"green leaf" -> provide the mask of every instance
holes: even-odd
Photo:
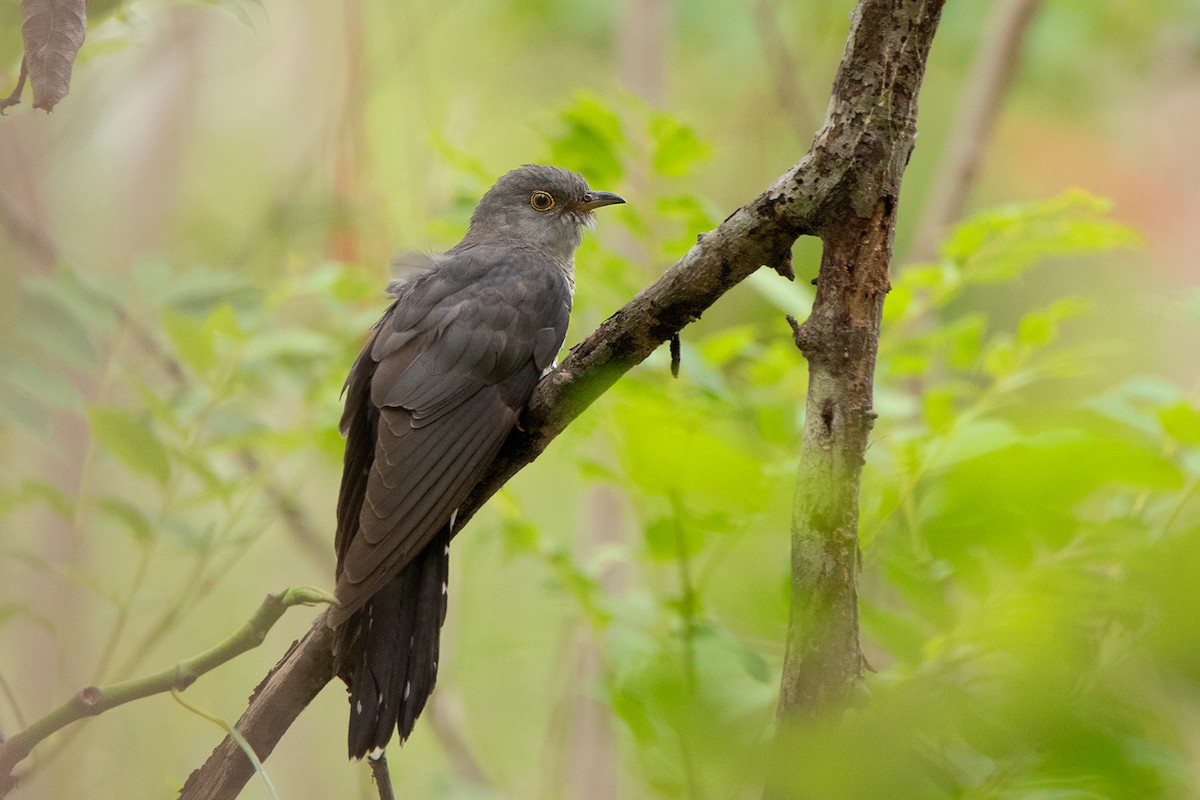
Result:
[[[749,355],[757,343],[755,326],[746,324],[726,328],[707,337],[700,343],[698,350],[705,360],[715,367],[723,367],[739,356]]]
[[[50,432],[49,415],[46,408],[30,393],[18,386],[11,385],[4,375],[0,374],[0,430],[12,421],[42,436],[48,436]]]
[[[994,338],[985,351],[983,365],[985,373],[994,377],[1001,377],[1012,373],[1019,364],[1017,348],[1011,338],[1006,335],[1001,335]]]
[[[959,463],[1010,447],[1021,442],[1023,438],[1019,431],[1010,423],[998,420],[980,420],[975,422],[958,426],[951,437],[943,442],[929,468],[948,469]]]
[[[1110,419],[1152,436],[1157,436],[1162,429],[1158,414],[1162,408],[1182,402],[1180,389],[1172,382],[1160,377],[1143,375],[1130,378],[1112,389],[1087,401],[1086,406]]]
[[[222,303],[213,308],[206,317],[204,325],[211,335],[220,335],[236,341],[243,341],[247,338],[246,333],[239,324],[236,312],[230,303]]]
[[[664,517],[656,520],[645,527],[643,534],[651,557],[657,560],[664,561],[678,557],[678,543],[676,521],[670,517]]]
[[[962,387],[955,384],[947,384],[930,388],[924,395],[922,399],[922,413],[927,425],[936,433],[944,433],[949,430],[958,414],[957,402],[963,393]]]
[[[763,493],[762,469],[752,450],[753,444],[746,431],[734,426],[730,418],[721,419],[722,405],[704,403],[700,397],[662,391],[661,387],[626,379],[617,390],[623,401],[616,409],[622,462],[631,480],[646,493],[682,498],[689,510],[700,513],[713,506],[728,504],[747,511],[757,507]]]
[[[537,552],[540,546],[538,527],[524,517],[506,516],[502,519],[501,526],[505,556],[511,558],[512,556]]]
[[[1137,246],[1141,240],[1131,229],[1107,218],[1111,204],[1079,190],[1073,190],[1048,201],[1012,205],[979,213],[959,225],[943,247],[943,257],[961,266],[965,278],[970,282],[987,283],[1010,280],[1050,256],[1103,250],[1121,246]]]
[[[1190,445],[1200,445],[1200,410],[1184,402],[1179,402],[1159,410],[1158,418],[1166,434],[1179,442]]]
[[[773,677],[771,669],[765,658],[758,651],[747,648],[743,648],[739,653],[742,666],[754,680],[764,683],[771,682]]]
[[[213,328],[191,315],[178,312],[167,308],[163,313],[164,328],[172,343],[179,359],[201,375],[208,373],[217,363]]]
[[[617,689],[612,695],[610,699],[612,710],[628,727],[636,742],[642,745],[652,744],[657,738],[657,734],[644,702],[638,693]]]
[[[66,520],[73,519],[75,512],[75,501],[59,488],[43,481],[32,479],[25,479],[16,490],[10,490],[0,494],[0,511],[10,511],[16,508],[38,502],[44,503],[60,517]]]
[[[157,436],[148,418],[137,416],[123,409],[108,407],[92,407],[87,411],[92,433],[104,448],[115,456],[134,472],[151,477],[164,484],[170,476],[170,464],[167,449]]]
[[[53,635],[55,631],[53,620],[40,612],[33,606],[27,602],[21,601],[0,603],[0,629],[14,621],[21,618],[27,619]]]
[[[673,220],[678,234],[663,238],[660,251],[664,259],[675,260],[690,249],[696,242],[697,232],[710,230],[715,227],[720,218],[719,213],[697,197],[690,195],[673,195],[656,198],[655,209],[659,218]]]
[[[1041,347],[1051,343],[1058,337],[1058,323],[1063,320],[1083,314],[1087,309],[1087,304],[1073,298],[1061,298],[1044,309],[1036,309],[1026,313],[1021,319],[1018,329],[1018,341],[1023,345],[1031,347]]]
[[[47,355],[62,359],[80,367],[91,367],[96,363],[97,355],[90,333],[73,308],[57,293],[50,291],[43,285],[34,283],[25,287],[25,291],[17,310],[18,326],[23,340],[34,344]]]
[[[982,353],[983,339],[987,324],[986,319],[982,314],[971,314],[946,326],[944,332],[947,349],[946,357],[950,366],[960,369],[970,369]]]
[[[66,370],[54,362],[38,357],[36,353],[0,353],[0,373],[3,377],[3,382],[9,384],[35,400],[41,407],[78,412],[82,409],[82,398],[79,389],[66,375]]]
[[[593,187],[611,191],[624,174],[619,153],[626,142],[619,116],[594,95],[580,92],[571,105],[559,114],[564,129],[550,141],[552,162],[584,173]]]
[[[62,268],[51,275],[31,278],[25,281],[26,290],[50,298],[58,306],[69,310],[72,317],[93,336],[97,333],[107,334],[113,330],[116,320],[115,309],[121,308],[122,298],[118,290],[102,284],[94,285],[70,268]]]
[[[694,130],[668,114],[656,113],[651,116],[649,130],[653,143],[652,167],[659,174],[667,176],[679,176],[687,174],[697,162],[708,157],[711,152],[711,147],[697,136]]]
[[[126,502],[114,497],[98,497],[91,501],[93,506],[101,513],[126,527],[137,543],[146,544],[153,540],[154,533],[149,520],[139,509]]]
[[[760,296],[786,313],[802,320],[810,314],[815,294],[811,288],[786,279],[773,271],[761,268],[750,274],[746,281]]]
[[[622,482],[620,474],[609,466],[583,455],[577,457],[575,462],[581,478],[589,481],[604,482],[619,486]]]
[[[217,269],[195,269],[182,271],[163,261],[141,261],[133,268],[133,277],[140,292],[155,306],[170,306],[181,312],[203,315],[220,306],[228,306],[242,309],[261,306],[262,293],[234,273]]]
[[[340,354],[340,345],[328,336],[317,331],[298,329],[287,329],[268,332],[254,336],[247,345],[244,354],[245,362],[284,362],[301,364],[314,361],[331,360]]]
[[[888,361],[889,375],[895,378],[905,378],[923,375],[928,372],[931,367],[931,361],[927,355],[918,353],[900,353],[895,355]]]

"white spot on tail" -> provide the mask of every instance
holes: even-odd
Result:
[[[450,519],[450,527],[453,529],[457,519],[458,509],[455,509],[452,513]],[[445,551],[448,553],[449,549],[448,543]]]
[[[378,693],[378,704],[381,706],[385,705],[384,704],[384,697],[382,693]]]
[[[384,756],[384,747],[377,747],[368,753],[368,758],[377,761]]]
[[[412,682],[408,681],[405,686],[404,695],[404,700],[408,699],[410,695],[411,683]]]
[[[448,592],[448,587],[447,583],[443,580],[442,587],[442,595],[446,595]]]
[[[361,700],[356,703],[356,713],[358,714],[362,714],[363,710],[363,708]]]

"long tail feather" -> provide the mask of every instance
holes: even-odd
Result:
[[[339,675],[347,682],[350,691],[349,756],[357,758],[384,749],[395,728],[404,743],[435,685],[439,654],[440,630],[446,615],[450,528],[447,524],[404,569],[338,628],[336,648]]]

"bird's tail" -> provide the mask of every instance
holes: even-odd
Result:
[[[395,727],[404,743],[435,685],[439,654],[439,634],[446,615],[450,532],[448,524],[388,583],[336,630],[335,650],[338,674],[348,684],[350,695],[349,754],[352,759],[382,752]]]

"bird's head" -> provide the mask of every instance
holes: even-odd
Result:
[[[464,244],[482,243],[511,245],[520,244],[537,248],[559,259],[570,260],[581,241],[584,228],[593,225],[593,210],[603,206],[625,203],[624,199],[614,194],[590,189],[582,176],[570,170],[545,165],[526,165],[502,176],[481,199],[473,214]]]

